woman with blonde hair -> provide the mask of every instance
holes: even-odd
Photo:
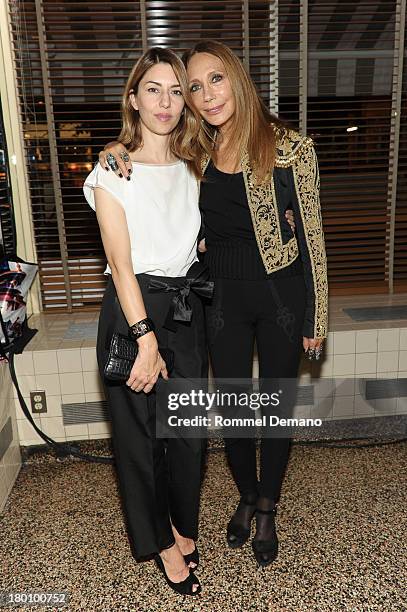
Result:
[[[138,176],[136,181],[122,181],[112,172],[104,172],[99,163],[86,179],[83,189],[88,202],[96,212],[108,265],[105,272],[109,277],[101,308],[97,341],[97,356],[110,411],[115,459],[132,552],[136,560],[154,557],[169,586],[182,595],[196,595],[202,588],[192,570],[198,566],[197,535],[203,441],[178,437],[166,440],[156,436],[156,402],[155,385],[159,376],[168,379],[166,364],[161,354],[170,350],[174,356],[173,377],[198,379],[207,377],[207,361],[203,306],[198,291],[194,293],[194,281],[198,276],[209,294],[214,285],[203,279],[204,268],[197,258],[197,238],[201,223],[198,201],[199,155],[195,147],[199,126],[199,116],[191,107],[185,70],[181,61],[172,51],[153,47],[142,56],[131,71],[123,94],[121,139],[128,149],[123,157]],[[111,340],[116,332],[129,337],[137,346],[138,351],[126,384],[117,384],[104,376]],[[188,298],[189,322],[168,321],[174,300],[179,299],[187,284],[190,290]],[[156,290],[157,285],[164,287],[162,292]]]
[[[301,135],[269,112],[259,96],[253,82],[236,55],[220,42],[209,40],[198,43],[183,56],[193,103],[201,118],[200,144],[202,177],[200,204],[206,235],[200,246],[215,284],[214,300],[206,308],[207,335],[212,369],[215,379],[251,379],[255,341],[258,355],[260,390],[267,391],[277,380],[292,398],[303,350],[312,358],[319,358],[327,331],[327,268],[319,196],[319,173],[316,153],[312,139]],[[259,480],[257,476],[255,437],[225,437],[227,458],[240,495],[240,501],[227,527],[227,542],[231,548],[241,547],[249,538],[252,519],[256,516],[256,532],[251,545],[258,565],[265,567],[277,557],[278,549],[275,516],[289,454],[290,438],[282,432],[275,438],[268,430],[261,439]],[[123,144],[111,143],[99,157],[104,163],[107,151],[116,157],[124,151]],[[296,229],[294,234],[285,216],[288,208],[293,208]],[[126,163],[120,163],[121,172],[127,177]],[[293,409],[289,399],[286,409]]]

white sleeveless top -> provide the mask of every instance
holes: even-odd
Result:
[[[87,202],[95,211],[94,188],[101,187],[113,195],[125,211],[131,246],[131,255],[134,273],[146,273],[154,275],[176,277],[185,275],[189,267],[197,260],[197,238],[201,222],[198,202],[199,194],[198,180],[190,173],[185,162],[181,160],[171,165],[157,165],[134,162],[130,181],[116,176],[114,172],[104,170],[99,162],[86,179],[83,188]],[[112,274],[108,264],[104,274]]]

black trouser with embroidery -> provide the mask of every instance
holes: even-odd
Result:
[[[156,437],[156,401],[154,389],[148,394],[133,391],[125,384],[112,383],[104,379],[105,391],[112,423],[112,435],[115,461],[127,525],[129,539],[133,556],[140,560],[171,546],[175,542],[171,526],[171,522],[183,537],[197,539],[200,490],[205,440],[176,438],[166,439]],[[168,281],[168,277],[161,277],[138,273],[138,280],[148,315],[154,320],[159,347],[173,349],[175,357],[172,378],[206,378],[208,365],[203,306],[200,298],[191,291],[189,300],[193,313],[191,324],[178,324],[176,331],[169,331],[163,327],[172,298],[172,293],[152,293],[147,290],[150,279]],[[100,313],[97,344],[98,363],[101,374],[108,355],[108,347],[112,333],[117,332],[127,335],[128,325],[120,306],[113,281],[110,276],[104,296]],[[171,279],[182,282],[183,278]]]
[[[260,390],[266,391],[271,378],[296,379],[302,352],[302,330],[305,312],[306,292],[303,275],[281,277],[270,275],[266,280],[240,280],[215,278],[215,292],[211,304],[206,307],[207,336],[212,370],[215,379],[229,378],[238,379],[251,378],[255,340],[257,346],[259,369]],[[290,438],[262,436],[260,451],[260,481],[257,477],[255,438],[224,438],[227,456],[234,479],[241,495],[256,494],[278,501],[289,454]],[[296,387],[296,380],[291,383]]]

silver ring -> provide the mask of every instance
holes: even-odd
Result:
[[[121,159],[125,162],[129,162],[130,160],[128,153],[125,151],[121,153],[120,154]]]
[[[314,348],[312,347],[308,349],[308,359],[311,360],[319,360],[322,353],[323,348],[322,345],[318,348]]]
[[[116,160],[113,154],[109,153],[108,153],[106,157],[106,160],[108,164],[113,171],[117,171],[119,168]]]
[[[320,347],[316,349],[315,354],[316,361],[317,359],[318,361],[322,353],[323,349],[323,345],[320,345]]]

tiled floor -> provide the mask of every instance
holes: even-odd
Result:
[[[398,445],[360,449],[342,449],[293,446],[277,517],[280,551],[277,560],[265,570],[257,570],[249,542],[240,550],[229,550],[225,541],[226,524],[236,505],[238,498],[222,452],[209,452],[208,468],[202,491],[199,545],[202,561],[198,574],[203,590],[197,598],[181,598],[169,589],[152,562],[136,563],[130,554],[116,484],[114,469],[109,465],[38,459],[23,466],[1,521],[0,556],[2,560],[0,591],[67,591],[70,595],[69,612],[401,612],[407,611],[406,572],[406,446]]]

